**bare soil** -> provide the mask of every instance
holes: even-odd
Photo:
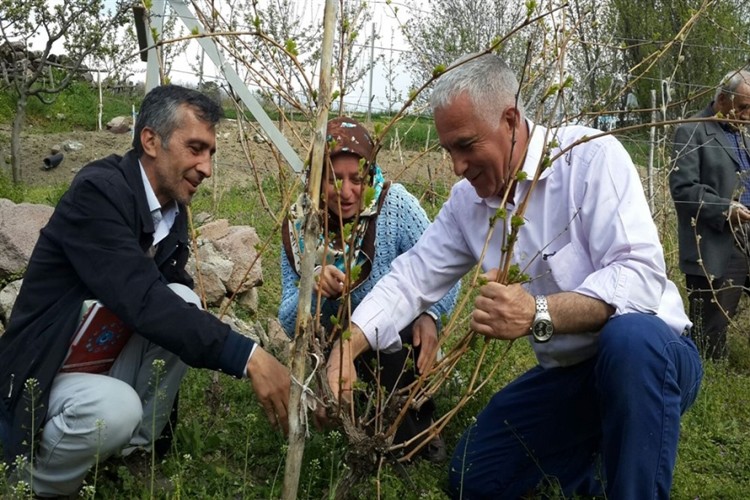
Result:
[[[123,154],[131,147],[131,133],[115,134],[108,131],[72,131],[64,133],[47,134],[23,133],[22,138],[21,160],[22,182],[28,186],[56,186],[69,184],[80,168],[92,161],[114,153]],[[278,161],[267,143],[251,141],[247,142],[248,154],[244,152],[235,124],[228,122],[220,125],[217,135],[218,141],[214,172],[219,186],[228,187],[242,185],[252,181],[254,167],[262,176],[278,170]],[[428,184],[429,180],[443,185],[454,182],[449,160],[440,153],[432,152],[421,155],[417,152],[383,148],[378,159],[387,177],[400,182]],[[45,170],[43,161],[52,151],[53,147],[62,147],[69,141],[79,142],[84,146],[78,151],[63,151],[64,159],[58,167]],[[10,131],[8,126],[1,126],[0,131],[0,168],[6,161],[4,169],[9,172]],[[294,146],[301,156],[305,156],[307,148]]]

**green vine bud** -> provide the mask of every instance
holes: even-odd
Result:
[[[366,207],[371,205],[374,200],[375,196],[375,188],[371,186],[369,186],[365,189],[364,196],[364,206]]]
[[[296,41],[292,39],[287,39],[285,43],[285,50],[289,53],[297,57],[298,53]]]
[[[509,267],[508,276],[508,284],[523,283],[528,282],[530,278],[527,274],[521,272],[520,266],[517,264],[513,264]]]
[[[537,2],[534,0],[528,0],[525,5],[527,13],[527,17],[531,17],[533,14],[537,6]]]
[[[542,98],[542,102],[548,98],[558,92],[560,88],[560,84],[554,84],[549,87],[545,93]]]
[[[357,266],[352,267],[350,273],[350,279],[352,283],[356,283],[358,280],[361,274],[362,268],[360,265],[355,265]]]

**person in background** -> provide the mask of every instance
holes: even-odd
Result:
[[[352,311],[389,269],[391,262],[414,245],[429,224],[427,216],[417,200],[402,185],[385,181],[380,168],[375,161],[374,141],[363,125],[348,116],[330,120],[327,126],[327,166],[324,177],[321,197],[327,216],[327,234],[321,235],[316,254],[316,281],[313,291],[313,313],[316,309],[318,293],[322,298],[319,320],[327,332],[332,332],[331,316],[339,317],[343,296],[348,296]],[[377,381],[389,391],[409,385],[419,373],[428,370],[435,361],[438,350],[438,334],[443,318],[451,315],[460,285],[456,284],[429,308],[406,319],[398,335],[403,345],[394,351],[380,356],[380,368],[375,374],[369,365],[375,356],[364,356],[358,364],[358,372],[370,382]],[[298,284],[302,251],[303,196],[293,207],[282,229],[283,249],[281,258],[282,280],[282,297],[279,312],[279,321],[290,338],[294,336],[299,294]],[[431,399],[418,410],[411,409],[395,434],[394,443],[403,443],[426,429],[432,423],[435,407]],[[445,455],[443,442],[437,437],[425,447],[424,456],[438,461]],[[356,279],[349,284],[346,270],[347,254],[351,256],[351,265],[361,269]],[[342,226],[356,221],[350,241],[342,242]],[[371,200],[365,201],[367,188],[374,188]],[[406,368],[409,357],[413,359],[413,369]],[[343,317],[338,324],[345,324]]]
[[[750,222],[750,142],[747,132],[747,124],[737,122],[750,120],[750,70],[730,71],[717,87],[714,100],[696,116],[707,121],[684,123],[676,128],[673,141],[673,167],[669,175],[670,188],[678,219],[679,267],[685,275],[690,318],[694,325],[693,334],[700,350],[707,359],[719,360],[727,356],[727,331],[730,319],[735,315],[743,290],[747,292],[750,285],[748,278],[748,227],[745,223]]]
[[[426,309],[477,264],[482,266],[487,282],[479,288],[471,318],[471,330],[490,339],[529,339],[539,363],[496,393],[465,432],[456,446],[449,469],[450,493],[455,498],[517,499],[546,494],[601,496],[616,499],[669,498],[679,436],[681,415],[695,400],[702,376],[700,357],[688,334],[690,325],[676,286],[667,278],[663,253],[637,171],[623,146],[612,135],[592,139],[600,132],[579,125],[548,129],[526,118],[514,73],[496,54],[475,54],[458,60],[437,80],[430,100],[441,145],[450,154],[456,175],[464,178],[454,185],[449,199],[415,246],[394,261],[391,268],[354,312],[350,340],[333,345],[327,376],[335,395],[357,378],[351,362],[364,352],[400,346],[398,332],[409,318]],[[522,283],[497,283],[497,267],[508,250],[504,236],[516,220],[511,216],[522,203],[526,204],[517,240],[509,257],[529,277]],[[545,166],[536,185],[532,181],[539,167]],[[492,223],[496,224],[484,254],[485,243]]]
[[[166,424],[187,365],[221,371],[238,378],[248,378],[272,423],[286,429],[290,379],[287,369],[249,338],[235,331],[201,308],[185,268],[189,252],[187,207],[202,181],[212,174],[212,157],[216,148],[216,126],[222,115],[221,107],[200,92],[169,84],[152,90],[144,98],[136,124],[132,149],[122,157],[115,155],[90,163],[78,173],[41,233],[33,252],[5,334],[0,339],[0,431],[6,463],[12,465],[18,455],[33,461],[13,472],[17,479],[28,481],[38,498],[75,494],[91,466],[122,450],[150,449]],[[81,321],[82,303],[96,298],[133,332],[112,365],[101,372],[92,373],[63,368],[73,335]]]

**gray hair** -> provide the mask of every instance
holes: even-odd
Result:
[[[718,100],[720,95],[735,95],[738,87],[744,83],[750,85],[750,71],[746,70],[733,70],[726,74],[717,88],[714,97],[714,101]]]
[[[465,92],[471,100],[479,115],[490,125],[497,126],[500,113],[509,106],[515,106],[523,116],[524,108],[519,94],[519,83],[514,73],[502,59],[494,54],[482,54],[474,53],[462,57],[453,62],[450,67],[460,65],[449,70],[438,78],[430,98],[431,107],[433,112],[450,104],[457,97]]]
[[[158,134],[162,141],[163,146],[167,148],[172,133],[181,126],[183,116],[179,109],[184,105],[194,110],[199,119],[211,125],[216,125],[223,116],[223,110],[219,104],[206,95],[198,91],[176,85],[165,85],[156,87],[147,94],[142,103],[134,129],[134,133],[132,145],[139,158],[143,153],[143,147],[141,143],[140,134],[144,128],[149,128]]]

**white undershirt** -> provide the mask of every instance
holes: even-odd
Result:
[[[155,231],[152,244],[155,246],[166,237],[169,233],[179,212],[179,207],[176,201],[172,200],[164,207],[161,206],[142,166],[139,159],[139,165],[146,196],[153,222]]]

